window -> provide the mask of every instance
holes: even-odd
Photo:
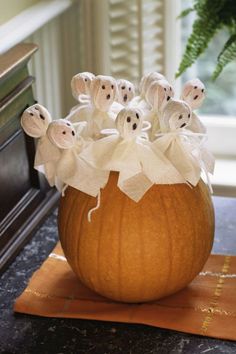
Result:
[[[215,82],[211,81],[211,75],[216,64],[216,59],[227,37],[227,31],[218,33],[213,39],[205,53],[201,55],[197,62],[182,75],[182,81],[186,81],[192,77],[199,77],[205,83],[207,90],[207,98],[199,111],[201,117],[208,129],[209,143],[209,147],[216,157],[216,164],[215,173],[212,179],[214,186],[214,191],[218,194],[231,196],[236,194],[236,138],[236,87],[235,83],[236,61],[227,66]],[[194,13],[191,13],[182,20],[181,43],[182,51],[184,51],[187,38],[191,32],[191,27],[194,20]],[[182,10],[192,6],[192,0],[181,0]]]
[[[223,71],[214,83],[211,79],[211,74],[212,74],[216,64],[216,59],[223,45],[226,41],[228,37],[226,29],[224,32],[220,32],[214,37],[207,50],[197,61],[182,77],[184,81],[188,80],[191,77],[197,76],[207,85],[207,97],[199,113],[213,117],[218,116],[227,116],[232,118],[236,118],[236,98],[236,87],[235,82],[236,62],[230,63]],[[191,32],[192,22],[193,24],[195,14],[191,12],[188,16],[182,19],[182,48],[184,50],[187,39]],[[182,10],[192,6],[193,0],[182,0]]]

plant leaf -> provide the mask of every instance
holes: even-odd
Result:
[[[211,0],[195,0],[193,8],[196,11],[197,17],[193,25],[192,32],[189,38],[177,73],[176,72],[176,77],[180,76],[185,70],[193,64],[196,60],[205,50],[208,46],[209,43],[217,31],[222,28],[226,24],[233,24],[232,20],[233,13],[228,10],[233,7],[234,9],[235,0],[214,0],[214,2]]]
[[[236,59],[236,33],[232,35],[231,35],[227,42],[225,44],[223,49],[220,53],[217,59],[217,65],[213,73],[212,78],[213,80],[217,80],[216,79],[227,64],[233,60]]]
[[[184,10],[179,14],[181,15],[178,15],[177,19],[178,19],[182,18],[186,16],[193,11],[194,11],[194,8],[188,8]]]
[[[200,55],[204,52],[217,30],[219,26],[217,19],[213,18],[208,18],[207,22],[205,18],[196,19],[193,25],[193,29],[192,33],[189,38],[186,47],[185,52],[182,58],[176,77],[180,76],[187,68],[191,66]]]

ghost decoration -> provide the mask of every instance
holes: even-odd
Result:
[[[205,86],[198,78],[187,81],[184,85],[183,88],[181,95],[181,99],[188,103],[192,110],[193,111],[201,107],[203,101],[205,98]],[[197,115],[193,112],[192,117],[192,121],[188,128],[189,129],[194,132],[199,133],[206,133],[206,129],[205,127]]]
[[[154,152],[149,141],[142,138],[143,117],[139,110],[132,108],[124,108],[118,115],[116,119],[116,130],[106,132],[111,135],[92,143],[82,152],[81,156],[93,166],[108,171],[115,171],[119,172],[118,187],[128,196],[137,203],[149,188],[155,183],[165,183],[166,178],[166,174],[172,173],[177,175],[179,179],[183,182],[180,175],[161,151]]]
[[[34,168],[40,172],[44,174],[47,179],[50,186],[56,186],[60,191],[62,187],[61,182],[57,179],[55,174],[56,164],[60,156],[60,152],[58,148],[54,146],[48,138],[46,133],[48,128],[52,121],[51,116],[47,109],[41,105],[36,104],[24,110],[21,120],[21,125],[26,134],[34,138],[38,139],[35,158],[34,163]]]
[[[34,138],[40,138],[40,137],[45,135],[49,124],[52,120],[51,116],[47,109],[41,105],[37,104],[34,104],[26,109],[23,113],[21,117],[21,125],[26,134]]]
[[[71,88],[73,97],[80,103],[71,108],[70,112],[72,116],[76,114],[77,111],[81,105],[89,104],[91,98],[90,97],[90,85],[92,80],[94,79],[95,75],[89,72],[83,72],[79,73],[74,76],[73,77],[71,81]]]
[[[105,76],[99,75],[94,78],[91,83],[90,88],[91,98],[91,102],[82,106],[73,114],[73,113],[66,117],[68,119],[73,123],[77,122],[86,121],[87,123],[85,135],[95,140],[101,137],[101,129],[115,128],[115,113],[111,111],[111,107],[116,98],[117,94],[117,84],[115,79],[109,76]]]
[[[154,151],[158,150],[162,151],[186,182],[194,186],[199,182],[201,170],[200,162],[197,156],[193,153],[196,148],[196,144],[194,147],[189,137],[189,134],[193,138],[194,134],[185,129],[191,124],[192,114],[191,109],[186,102],[179,100],[175,100],[171,99],[166,105],[160,117],[160,124],[161,132],[160,137],[155,140],[152,145]],[[198,138],[199,134],[196,134],[196,143],[198,143]]]
[[[65,119],[60,119],[52,122],[47,130],[47,134],[50,140],[61,152],[61,156],[57,162],[56,173],[58,177],[66,186],[69,185],[83,192],[95,197],[99,194],[101,188],[104,188],[109,178],[109,172],[96,169],[90,165],[80,157],[80,154],[86,144],[80,134],[84,127],[84,123],[77,123],[77,132],[73,125]]]
[[[118,88],[117,101],[124,106],[128,105],[130,101],[134,98],[135,94],[135,88],[133,84],[129,81],[127,80],[121,79],[117,81]]]
[[[81,72],[83,73],[79,73],[74,76],[73,77],[71,81],[71,88],[73,97],[77,100],[80,101],[80,96],[85,95],[89,98],[90,96],[90,86],[92,81],[95,77],[95,75],[89,72]]]
[[[144,114],[148,114],[151,108],[147,101],[146,100],[146,93],[153,81],[165,80],[165,77],[161,74],[157,72],[150,72],[152,73],[145,74],[142,78],[139,85],[139,90],[140,94],[138,96],[134,97],[131,101],[129,106],[135,108],[141,109],[144,113]]]
[[[160,125],[159,120],[160,115],[163,110],[165,106],[174,95],[174,91],[172,86],[165,80],[161,80],[157,81],[153,81],[146,93],[145,97],[151,108],[151,110],[145,115],[144,119],[150,122],[152,126],[152,127],[149,133],[150,140],[153,141],[156,137],[156,133],[160,131]]]
[[[161,74],[157,72],[152,72],[143,76],[140,83],[139,87],[140,95],[143,98],[145,98],[146,93],[148,89],[154,80],[155,81],[166,80],[166,78]]]

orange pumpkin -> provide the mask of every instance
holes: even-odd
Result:
[[[214,233],[214,210],[207,186],[201,180],[196,187],[191,188],[185,184],[167,185],[154,185],[137,204],[118,189],[117,184],[117,173],[111,173],[108,184],[101,193],[101,207],[92,214],[92,223],[88,222],[87,215],[90,209],[96,205],[96,199],[70,187],[66,191],[65,197],[61,197],[58,222],[60,240],[66,257],[72,269],[86,286],[98,293],[111,299],[124,302],[144,302],[158,299],[176,292],[186,286],[202,269],[211,251]]]

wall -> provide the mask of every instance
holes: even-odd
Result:
[[[40,1],[38,0],[6,0],[0,0],[0,25],[7,21],[13,17],[17,15],[22,11],[33,5],[38,2]]]

